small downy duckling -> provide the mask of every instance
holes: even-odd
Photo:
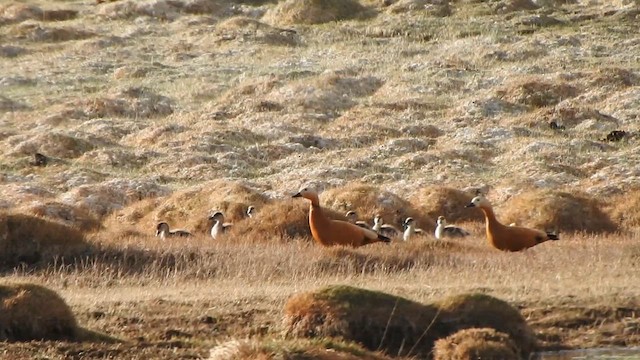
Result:
[[[407,217],[409,218],[406,218],[403,224],[404,231],[403,234],[403,241],[409,241],[412,235],[417,232],[416,228],[416,224],[415,220],[411,217]]]
[[[374,218],[374,225],[371,229],[392,239],[400,236],[401,232],[393,226],[389,224],[385,224],[383,219],[381,215],[376,215]]]
[[[303,188],[292,197],[303,197],[311,202],[309,210],[309,225],[313,239],[318,243],[324,246],[343,245],[356,247],[379,242],[390,242],[389,238],[372,230],[361,227],[346,221],[329,219],[325,214],[320,204],[318,195],[313,189]]]
[[[174,230],[170,230],[169,224],[166,222],[159,222],[156,227],[156,237],[160,237],[163,241],[168,237],[189,237],[193,235],[189,231],[181,229]]]
[[[549,240],[559,240],[558,235],[554,233],[528,228],[517,226],[506,226],[498,221],[490,203],[482,194],[473,198],[466,207],[475,207],[479,208],[484,212],[486,223],[486,231],[487,239],[490,245],[499,250],[517,252],[532,247]]]
[[[246,213],[247,217],[252,219],[255,214],[255,207],[253,206],[248,206]]]
[[[361,220],[357,220],[357,214],[354,210],[349,210],[345,215],[350,223],[357,225],[366,229],[371,229],[371,228],[366,222]]]
[[[221,235],[228,231],[233,224],[229,223],[224,223],[224,216],[222,212],[218,211],[209,217],[209,220],[213,220],[214,223],[211,229],[210,234],[213,239],[217,239]]]
[[[439,216],[437,220],[437,226],[434,234],[437,239],[442,239],[445,237],[456,238],[460,238],[465,237],[470,235],[469,232],[459,227],[452,225],[447,225],[446,218],[443,216]]]

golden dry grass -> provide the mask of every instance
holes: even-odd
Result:
[[[518,360],[523,358],[518,353],[517,347],[508,335],[490,328],[471,328],[457,332],[446,338],[436,341],[434,348],[434,360],[470,360],[474,359],[493,360]]]
[[[85,232],[92,251],[55,260],[55,254],[77,254],[59,238],[39,250],[54,256],[36,266],[6,267],[7,277],[49,285],[64,295],[82,318],[106,332],[141,342],[123,345],[10,344],[17,358],[123,357],[132,358],[204,358],[217,341],[261,334],[278,334],[276,313],[291,294],[337,283],[360,286],[424,302],[464,292],[483,292],[526,308],[545,348],[639,344],[635,314],[640,253],[635,197],[638,179],[637,114],[640,46],[628,36],[637,31],[637,5],[627,1],[542,1],[465,1],[414,9],[421,1],[381,2],[308,1],[124,0],[104,3],[30,0],[0,4],[0,206],[28,227],[17,227],[28,250],[47,233],[68,234],[52,224],[61,221]],[[357,249],[322,249],[309,242],[305,203],[283,198],[308,181],[336,195],[322,198],[337,219],[344,215],[345,204],[353,204],[365,219],[376,206],[397,219],[412,214],[426,231],[439,214],[472,230],[472,238],[441,242],[415,236],[415,242]],[[487,247],[478,212],[459,210],[464,198],[457,190],[489,183],[500,220],[513,211],[516,222],[565,223],[561,241],[543,244],[521,254],[503,254]],[[207,234],[206,215],[212,210],[224,210],[237,227],[226,239],[215,243]],[[195,232],[196,237],[161,243],[152,233],[158,220]],[[611,130],[626,130],[632,135],[619,142],[601,141]],[[32,166],[33,152],[42,152],[52,160],[45,168]],[[219,308],[230,312],[216,325],[201,320],[203,311],[217,319]],[[554,198],[558,210],[535,214],[538,205]],[[244,206],[259,205],[256,219],[243,219]],[[374,198],[376,191],[391,199],[391,206]],[[551,120],[563,124],[565,130],[549,129]],[[12,255],[6,265],[19,263]],[[609,218],[614,227],[598,221]]]

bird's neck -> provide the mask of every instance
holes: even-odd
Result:
[[[481,209],[484,213],[485,214],[486,224],[487,230],[501,225],[498,221],[492,208],[488,206],[482,206]]]
[[[403,235],[403,239],[404,241],[408,241],[413,233],[415,228],[414,225],[410,225],[406,227],[406,228]]]

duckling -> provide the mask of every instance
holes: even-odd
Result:
[[[189,232],[182,229],[174,230],[170,230],[168,223],[164,222],[159,222],[156,227],[156,236],[164,240],[168,237],[189,237],[193,235]]]
[[[403,224],[404,231],[403,234],[403,241],[409,241],[411,237],[416,231],[416,225],[415,221],[412,217],[408,217]]]
[[[484,196],[480,195],[473,198],[471,202],[465,207],[478,207],[484,212],[486,221],[486,229],[487,239],[491,246],[497,249],[505,251],[520,251],[550,240],[560,240],[557,234],[546,232],[540,230],[516,226],[506,226],[500,223],[497,219],[490,203]]]
[[[445,237],[458,238],[465,237],[471,234],[469,232],[459,227],[452,225],[447,225],[446,218],[443,216],[439,216],[437,220],[437,226],[435,230],[435,235],[436,239],[441,239]]]
[[[361,220],[357,220],[357,213],[352,210],[347,212],[345,216],[346,216],[349,222],[364,228],[367,229],[371,229],[371,228],[366,222]]]
[[[209,217],[209,220],[213,220],[214,222],[210,232],[212,238],[217,239],[221,235],[228,231],[233,224],[229,223],[224,223],[224,216],[222,212],[218,211]]]
[[[253,206],[248,206],[246,214],[248,218],[252,218],[255,213],[255,207]]]
[[[389,242],[390,238],[369,229],[366,229],[346,221],[328,219],[319,203],[318,194],[313,190],[306,188],[302,188],[299,192],[292,196],[295,198],[302,197],[311,201],[309,212],[309,223],[312,236],[316,242],[324,246],[341,245],[348,245],[353,247],[357,247],[378,242]]]
[[[394,238],[398,237],[402,233],[398,229],[393,226],[389,224],[384,224],[383,218],[379,215],[374,216],[374,225],[371,229],[390,238]]]

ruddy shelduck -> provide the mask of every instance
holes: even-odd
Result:
[[[473,198],[466,207],[479,207],[484,213],[486,221],[486,231],[487,239],[491,246],[497,249],[505,251],[520,251],[550,240],[560,240],[557,234],[545,232],[540,230],[516,226],[507,226],[500,223],[497,219],[490,203],[484,196],[480,195]]]
[[[385,224],[383,219],[381,215],[376,215],[374,218],[374,225],[371,229],[390,238],[394,238],[398,237],[401,233],[398,229],[393,226],[389,224]]]
[[[446,218],[443,216],[439,216],[437,220],[437,226],[434,234],[437,239],[442,239],[446,237],[455,238],[467,237],[470,233],[462,228],[452,225],[447,225]]]
[[[214,223],[211,229],[210,233],[212,238],[216,239],[223,234],[228,231],[233,224],[228,223],[224,223],[224,216],[222,212],[218,211],[209,217],[209,220],[213,220]]]
[[[164,240],[168,237],[189,237],[193,235],[186,230],[180,229],[174,230],[170,230],[169,224],[166,222],[159,222],[156,227],[156,236]]]
[[[345,215],[349,222],[350,222],[359,226],[367,229],[371,229],[371,227],[366,222],[361,220],[357,220],[357,214],[354,210],[349,210]]]
[[[310,200],[309,217],[309,223],[312,236],[315,241],[323,246],[346,245],[356,247],[378,242],[390,242],[389,238],[369,229],[366,229],[346,221],[329,219],[325,214],[320,204],[318,195],[315,191],[305,188],[303,188],[292,197],[301,197]]]

